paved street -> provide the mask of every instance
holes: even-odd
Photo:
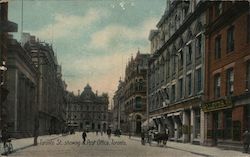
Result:
[[[102,137],[100,134],[97,136],[93,133],[88,133],[88,138],[85,145],[82,142],[80,133],[76,133],[75,135],[61,136],[57,136],[49,138],[47,137],[39,137],[39,145],[35,147],[33,146],[29,146],[23,149],[19,149],[13,153],[8,156],[23,157],[78,157],[82,156],[87,157],[92,156],[99,157],[108,157],[112,156],[117,157],[153,157],[155,156],[159,157],[174,156],[178,157],[183,156],[187,157],[190,156],[212,156],[243,157],[248,155],[240,152],[235,151],[223,150],[216,148],[212,147],[194,146],[196,145],[178,143],[174,142],[168,142],[168,147],[166,148],[157,146],[154,142],[152,146],[147,145],[145,146],[141,146],[139,138],[133,137],[129,140],[127,136],[117,137],[112,136],[109,140],[105,133]],[[12,142],[15,148],[17,147],[17,143],[15,146],[15,141]],[[29,145],[27,141],[25,144]],[[30,142],[32,141],[30,138]]]

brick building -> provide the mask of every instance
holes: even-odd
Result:
[[[243,130],[246,129],[250,129],[250,95],[249,91],[250,87],[250,28],[249,2],[245,1],[237,2],[238,1],[230,2],[222,1],[220,2],[211,2],[206,12],[207,27],[206,32],[206,53],[205,57],[206,61],[205,92],[205,101],[201,107],[205,115],[205,143],[209,145],[231,145],[236,143],[240,144]]]

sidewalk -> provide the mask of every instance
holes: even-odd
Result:
[[[194,154],[203,156],[208,157],[250,157],[250,154],[246,154],[239,151],[230,150],[226,150],[216,147],[212,147],[199,145],[195,145],[188,143],[182,143],[169,141],[168,140],[166,149],[171,148],[169,149],[174,149],[183,151],[192,153]],[[131,137],[131,140],[141,141],[141,139],[137,137]],[[152,142],[152,147],[159,147],[156,142]],[[148,142],[146,145],[149,146]]]
[[[33,146],[34,138],[32,137],[29,138],[17,139],[12,140],[12,144],[13,146],[14,152],[20,150]],[[46,140],[50,140],[58,138],[62,136],[61,134],[57,135],[49,135],[39,136],[38,139],[38,144],[41,138],[42,139],[44,140],[42,141]],[[0,143],[0,157],[3,152],[4,152],[3,147],[3,143]]]

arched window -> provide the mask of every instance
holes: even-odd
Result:
[[[140,97],[136,97],[135,101],[135,105],[136,109],[141,109],[142,107],[142,98]]]

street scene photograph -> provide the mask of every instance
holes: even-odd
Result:
[[[250,4],[250,0],[0,0],[0,156],[21,157],[250,157]]]

